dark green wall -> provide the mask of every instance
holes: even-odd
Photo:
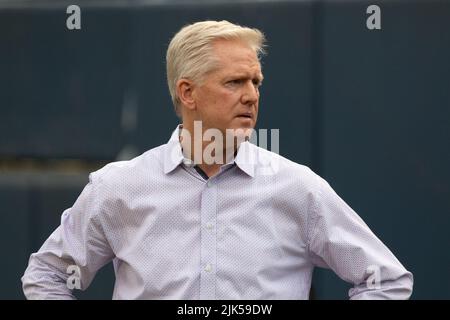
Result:
[[[378,1],[382,11],[382,30],[371,31],[366,28],[366,8],[372,1],[310,1],[254,4],[124,7],[118,8],[82,7],[82,30],[67,31],[65,7],[49,9],[0,9],[0,161],[9,163],[27,158],[50,166],[48,160],[74,158],[88,163],[113,161],[125,145],[132,145],[140,152],[165,142],[177,123],[170,101],[165,79],[165,53],[170,37],[186,23],[206,19],[222,19],[262,29],[268,38],[268,55],[263,60],[264,83],[261,100],[259,128],[280,128],[280,153],[297,162],[308,165],[329,181],[338,193],[353,207],[415,277],[414,299],[450,299],[449,215],[450,211],[450,36],[449,31],[450,1]],[[0,267],[3,276],[0,298],[22,298],[20,282],[29,255],[37,249],[59,223],[61,212],[71,206],[87,181],[87,171],[72,176],[59,173],[49,176],[44,173],[9,171],[0,166],[0,249],[5,260]],[[314,298],[346,299],[349,286],[327,271],[317,270],[314,280]],[[102,272],[82,298],[111,298],[113,284],[112,265]],[[121,126],[122,108],[126,99],[135,101],[138,107],[137,125],[133,130]]]

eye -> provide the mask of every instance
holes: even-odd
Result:
[[[252,82],[255,87],[259,88],[262,84],[262,82],[258,79],[253,79]]]

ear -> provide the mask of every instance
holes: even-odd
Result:
[[[193,96],[194,82],[188,79],[182,78],[177,81],[176,88],[178,96],[182,105],[186,107],[190,110],[195,110],[196,105],[195,104],[195,100]]]

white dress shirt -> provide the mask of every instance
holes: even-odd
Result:
[[[69,265],[80,269],[79,282],[81,289],[86,289],[99,269],[113,259],[116,278],[112,299],[308,299],[314,266],[331,268],[341,279],[354,284],[348,295],[353,299],[405,299],[411,297],[413,277],[359,217],[333,190],[328,183],[305,166],[298,164],[248,142],[242,143],[234,160],[222,166],[218,174],[206,180],[184,157],[179,143],[177,127],[168,143],[150,150],[132,160],[111,163],[99,170],[90,174],[88,183],[72,207],[63,212],[60,225],[50,236],[37,253],[32,254],[22,280],[24,293],[28,299],[71,299],[73,295],[67,284]]]

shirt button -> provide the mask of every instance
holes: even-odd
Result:
[[[208,230],[212,230],[214,226],[213,225],[212,223],[208,223],[207,222],[206,227]]]
[[[213,185],[214,184],[210,181],[207,182],[207,187],[212,187]]]
[[[212,267],[211,264],[208,264],[206,265],[204,270],[207,272],[211,272],[212,271]]]

